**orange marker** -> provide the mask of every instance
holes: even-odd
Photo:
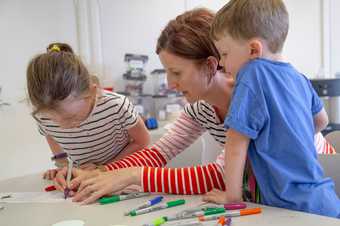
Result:
[[[219,216],[219,219],[217,223],[217,226],[224,226],[225,224],[225,216],[221,216],[220,218]]]
[[[216,220],[220,218],[221,216],[228,217],[244,216],[246,215],[257,214],[262,212],[262,209],[260,208],[252,208],[248,209],[245,209],[229,211],[221,215],[215,216],[214,215],[210,216],[202,216],[198,218],[200,222],[201,221],[205,221]]]

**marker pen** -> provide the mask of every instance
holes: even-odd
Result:
[[[172,201],[162,204],[156,206],[152,206],[147,208],[135,211],[130,212],[131,217],[132,216],[136,216],[139,215],[156,211],[168,208],[174,207],[179,205],[183,205],[185,202],[185,200],[181,199],[173,201]]]
[[[160,203],[162,201],[163,197],[164,196],[158,196],[150,200],[135,208],[130,211],[127,212],[123,215],[127,216],[130,215],[131,212],[146,208],[147,208],[156,204]]]
[[[222,216],[228,217],[232,217],[248,215],[261,213],[262,211],[262,209],[260,208],[251,208],[249,209],[235,210],[229,211],[221,215],[215,216],[203,216],[199,217],[199,220],[202,221],[207,221],[220,219],[218,218]]]
[[[119,201],[133,199],[150,195],[150,193],[130,193],[132,194],[122,195],[114,195],[110,197],[103,197],[99,199],[99,203],[102,204],[107,204],[117,202]]]

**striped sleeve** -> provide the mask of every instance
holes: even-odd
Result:
[[[170,160],[177,155],[182,152],[192,144],[196,139],[202,135],[205,130],[201,125],[192,118],[188,116],[186,112],[182,112],[180,115],[172,125],[171,127],[153,146],[157,149],[162,151],[168,160]]]
[[[207,165],[200,165],[192,167],[180,168],[171,168],[149,167],[143,167],[141,176],[142,186],[144,192],[158,192],[172,194],[182,194],[187,195],[200,194],[204,194],[210,191],[214,188],[221,190],[225,190],[225,184],[223,178],[223,174],[221,169],[216,163],[212,163]]]
[[[167,161],[163,156],[160,151],[159,151],[155,148],[151,147],[150,149],[146,148],[143,149],[133,153],[124,158],[114,162],[106,164],[105,167],[107,171],[111,171],[116,169],[132,167],[140,166],[161,167],[166,165]]]
[[[190,117],[186,115],[183,111],[181,114],[173,124],[169,130],[153,145],[149,149],[145,148],[130,155],[125,158],[105,165],[107,170],[112,170],[120,168],[124,168],[138,166],[143,166],[160,167],[165,166],[167,162],[190,146],[205,130],[195,121]]]
[[[47,134],[45,130],[43,128],[41,122],[42,119],[41,118],[37,116],[33,116],[34,120],[35,119],[38,129],[38,131],[41,135],[46,136],[47,136]]]
[[[336,151],[334,147],[325,139],[321,133],[317,133],[315,136],[314,141],[315,146],[318,154],[336,154]]]
[[[119,104],[118,109],[116,113],[118,113],[120,117],[120,122],[122,126],[126,129],[128,129],[132,127],[137,123],[138,115],[133,104],[131,103],[127,97],[122,96],[122,97]]]

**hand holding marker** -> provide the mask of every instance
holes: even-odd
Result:
[[[130,211],[125,213],[124,215],[126,216],[130,215],[131,212],[146,208],[147,208],[156,204],[157,204],[162,201],[163,197],[164,196],[156,196],[156,197],[146,202],[141,205]]]

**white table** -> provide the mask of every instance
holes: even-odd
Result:
[[[81,220],[85,222],[85,226],[108,226],[117,224],[121,224],[131,226],[138,226],[144,223],[151,223],[154,218],[175,213],[186,208],[198,205],[200,202],[200,196],[180,196],[166,195],[165,200],[184,198],[187,202],[185,205],[134,217],[123,216],[124,212],[151,198],[145,197],[133,200],[128,200],[117,203],[106,205],[93,204],[86,206],[80,206],[76,203],[50,203],[46,204],[36,203],[16,204],[12,203],[0,204],[6,207],[0,211],[0,226],[49,226],[60,221],[67,220]],[[262,206],[263,210],[262,214],[234,218],[232,226],[243,226],[247,225],[256,226],[270,226],[274,225],[283,226],[296,226],[300,225],[307,226],[331,226],[335,225],[340,226],[340,220],[316,215],[265,206]],[[23,192],[42,191],[45,186],[49,184],[41,179],[41,175],[28,175],[30,176],[21,177],[0,181],[0,192]],[[248,203],[248,207],[260,206]],[[207,224],[212,225],[215,223]]]

